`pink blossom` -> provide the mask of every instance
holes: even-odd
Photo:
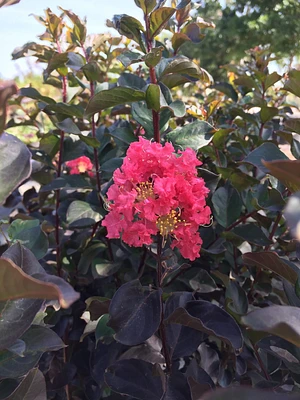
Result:
[[[93,165],[91,161],[88,157],[84,156],[80,157],[70,161],[66,162],[66,166],[70,169],[70,173],[71,175],[75,174],[79,174],[83,173],[88,172],[89,176],[93,176],[93,174],[91,171],[93,167]]]
[[[132,143],[128,150],[122,166],[114,172],[114,183],[109,189],[107,193],[109,204],[109,212],[102,223],[108,230],[107,238],[117,238],[121,237],[123,241],[131,246],[139,247],[152,244],[159,233],[163,237],[165,243],[169,238],[172,248],[177,247],[180,251],[183,257],[193,260],[200,256],[202,241],[198,231],[200,225],[208,224],[210,220],[211,210],[206,204],[206,198],[209,191],[206,187],[203,179],[198,177],[196,167],[202,164],[197,158],[195,153],[191,148],[176,153],[172,144],[168,143],[164,145],[139,137],[139,141]]]

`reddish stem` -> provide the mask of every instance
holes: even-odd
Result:
[[[257,212],[256,210],[252,211],[253,212],[248,213],[241,217],[236,221],[224,230],[224,232],[226,232],[232,230],[233,228],[241,223],[245,222],[246,220]],[[217,236],[215,240],[209,245],[209,249],[219,238],[219,236]]]
[[[264,373],[266,380],[270,381],[271,379],[265,366],[259,354],[258,347],[255,345],[253,345],[253,348],[257,359],[263,373]]]
[[[161,321],[160,323],[159,332],[162,344],[162,352],[164,356],[166,364],[166,371],[169,375],[171,373],[172,363],[168,348],[164,320],[164,315],[163,300],[162,302]],[[160,289],[161,288],[162,280],[162,274],[163,270],[162,261],[162,247],[163,237],[159,234],[158,233],[157,248],[157,285]]]
[[[246,214],[238,219],[238,220],[225,229],[225,231],[229,231],[233,229],[236,226],[245,221],[250,217],[256,213],[258,211],[256,210],[255,210],[251,212]]]
[[[159,112],[152,110],[153,124],[154,136],[154,140],[159,143],[160,143],[160,135],[159,122],[160,116]],[[152,48],[152,41],[149,34],[149,19],[147,15],[145,14],[144,19],[145,17],[146,30],[146,34],[147,48],[148,52],[150,52]],[[155,69],[154,67],[150,67],[149,70],[150,80],[152,84],[157,84],[157,80],[156,76]]]
[[[104,208],[104,204],[103,200],[101,196],[101,187],[100,168],[98,156],[98,149],[94,147],[94,161],[96,173],[97,193],[98,191],[99,202],[101,207]],[[91,119],[92,137],[96,139],[96,124],[94,115],[93,114]],[[107,238],[107,243],[109,255],[111,261],[114,261],[114,259],[110,241]],[[98,221],[94,226],[92,231],[91,238],[92,239],[95,235],[97,231],[98,227],[102,224]],[[87,63],[88,63],[90,58],[86,51],[85,47],[84,46],[82,42],[81,46]],[[90,89],[91,97],[93,97],[95,93],[94,92],[94,82],[90,80]],[[99,117],[101,115],[100,111],[99,113]]]
[[[59,216],[58,211],[60,204],[60,190],[57,190],[56,193],[55,217],[55,230],[56,252],[56,256],[57,272],[58,276],[62,276],[62,265],[61,260],[60,241],[59,230],[60,224],[60,220]],[[63,150],[65,133],[62,129],[60,132],[60,143],[58,163],[57,170],[57,177],[60,178],[62,170]],[[67,101],[67,77],[63,75],[62,82],[62,98],[64,103],[68,102]],[[57,41],[57,47],[59,52],[61,53],[61,49],[59,44]]]
[[[162,352],[164,356],[166,364],[166,372],[170,375],[172,365],[172,361],[170,355],[168,347],[164,322],[164,317],[163,300],[161,297],[162,308],[161,315],[161,319],[159,328],[159,332],[162,344]],[[159,233],[157,236],[157,285],[160,290],[162,283],[163,270],[162,259],[162,248],[163,238]],[[160,139],[159,120],[160,117],[159,112],[152,110],[153,122],[154,140],[158,143],[160,143]],[[146,27],[146,43],[148,52],[150,52],[152,48],[152,39],[150,36],[150,23],[147,14],[144,14],[145,23]],[[157,79],[154,67],[149,67],[150,80],[152,84],[157,84]]]
[[[153,124],[154,136],[154,140],[159,143],[160,143],[160,131],[159,124],[160,114],[154,110],[152,110]],[[150,75],[150,80],[152,84],[157,84],[157,80],[154,67],[150,67],[149,71]]]
[[[103,209],[103,205],[104,206],[102,197],[101,196],[101,188],[100,169],[98,157],[98,149],[94,147],[94,159],[96,174],[96,178],[98,195],[100,204]],[[94,115],[93,115],[91,119],[92,135],[93,138],[96,138],[96,125]],[[94,83],[90,81],[90,87],[91,97],[95,96],[94,95]]]
[[[56,252],[56,256],[57,272],[58,276],[62,276],[62,267],[60,245],[60,238],[59,234],[60,220],[58,213],[58,211],[60,204],[60,190],[56,190],[56,197],[55,220],[55,230]],[[57,177],[61,176],[62,169],[63,151],[65,133],[62,129],[60,132],[60,143],[58,164],[57,171]],[[67,103],[67,77],[63,75],[62,82],[62,99],[64,103]],[[71,400],[71,397],[69,385],[66,385],[65,388],[66,396],[67,400]],[[63,350],[64,364],[67,360],[67,346]],[[57,39],[57,48],[59,53],[62,53],[61,49],[60,44]],[[67,342],[68,330],[68,326],[65,335],[66,335],[65,339]]]
[[[214,144],[213,145],[213,146],[217,160],[218,163],[220,167],[222,166],[220,156],[218,150]]]
[[[275,234],[277,228],[281,219],[282,215],[279,211],[276,219],[277,220],[275,220],[271,231],[269,236],[269,240],[272,240]],[[270,249],[271,245],[269,245],[265,247],[265,251],[268,251]]]
[[[264,126],[266,124],[262,123],[261,123],[259,133],[259,137],[262,138],[262,137]]]
[[[153,124],[154,136],[154,140],[159,143],[160,143],[160,137],[159,120],[159,113],[153,110],[152,109]]]

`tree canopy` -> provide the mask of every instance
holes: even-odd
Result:
[[[225,4],[221,1],[210,0],[206,0],[198,10],[199,15],[206,20],[209,19],[215,23],[216,29],[208,31],[204,39],[199,46],[194,46],[190,43],[185,46],[185,53],[201,59],[201,66],[209,71],[216,79],[222,75],[222,71],[219,67],[230,62],[238,60],[245,56],[245,51],[256,46],[268,46],[271,52],[280,58],[289,58],[300,54],[300,44],[299,40],[300,32],[300,9],[298,0],[227,0]]]

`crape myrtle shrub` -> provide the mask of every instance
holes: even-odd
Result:
[[[197,43],[212,24],[189,16],[194,5],[189,1],[172,1],[170,8],[155,0],[134,0],[144,15],[144,22],[122,13],[108,22],[121,36],[116,38],[106,34],[88,36],[84,22],[71,11],[60,8],[57,15],[49,9],[36,18],[45,28],[41,43],[28,43],[13,52],[14,60],[31,54],[44,65],[43,83],[55,87],[61,98],[45,96],[34,87],[17,88],[10,82],[1,87],[0,186],[1,243],[0,274],[0,399],[80,399],[201,400],[261,399],[265,400],[299,398],[300,362],[299,212],[300,168],[300,122],[287,99],[300,97],[300,72],[294,69],[283,76],[267,70],[271,57],[265,49],[253,48],[242,64],[227,66],[228,82],[215,82],[198,63],[180,55],[180,48],[186,41]],[[25,144],[8,132],[17,132],[18,126],[36,134],[36,141]]]

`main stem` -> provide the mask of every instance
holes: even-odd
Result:
[[[101,196],[101,188],[100,167],[98,155],[98,149],[94,147],[94,161],[96,173],[96,177],[97,189],[99,201],[101,207],[104,208],[104,204],[103,200]],[[93,114],[91,120],[92,137],[96,139],[96,127],[95,118]],[[109,256],[111,261],[114,261],[114,258],[110,241],[111,240],[107,239],[107,243]],[[100,226],[101,222],[97,222],[94,226],[92,231],[91,238],[92,240],[95,235],[99,226]],[[89,62],[90,58],[82,42],[81,46],[87,63]],[[90,80],[90,89],[91,97],[93,97],[95,93],[94,92],[94,82]]]
[[[154,136],[154,140],[159,143],[160,143],[160,131],[159,126],[160,114],[154,110],[152,110],[153,124]],[[148,15],[145,14],[144,17],[146,28],[146,39],[147,49],[149,53],[152,49],[152,40],[150,36],[150,25]],[[150,67],[149,70],[151,84],[157,84],[157,80],[154,67]]]
[[[169,375],[171,373],[172,363],[167,344],[166,332],[165,328],[164,319],[164,314],[163,301],[162,303],[161,320],[159,330],[159,332],[162,344],[162,351],[165,359],[166,365],[166,371]],[[157,284],[158,288],[161,288],[162,280],[163,267],[162,264],[162,249],[163,237],[159,234],[158,233],[157,248]]]
[[[60,190],[57,190],[56,193],[55,219],[55,230],[56,252],[56,256],[57,272],[58,276],[62,276],[62,264],[61,260],[60,241],[59,229],[60,225],[60,220],[59,216],[58,211],[60,204]],[[63,151],[65,132],[61,130],[60,133],[60,142],[59,155],[57,171],[57,177],[59,178],[61,175],[62,169]],[[66,76],[63,76],[62,81],[62,98],[64,103],[68,102],[67,101],[67,80]],[[59,44],[58,43],[58,48],[59,52],[61,52]]]
[[[56,254],[57,272],[58,276],[62,276],[62,267],[60,245],[60,238],[59,234],[60,220],[58,213],[58,211],[60,204],[60,190],[56,190],[56,197],[55,220],[55,230],[56,250]],[[58,164],[57,171],[57,177],[61,177],[63,156],[63,150],[65,133],[62,129],[60,132],[60,143]],[[63,75],[62,82],[62,99],[65,104],[67,101],[67,77]],[[68,383],[65,387],[66,396],[67,400],[71,399],[70,389]],[[67,356],[67,346],[63,349],[63,353],[64,365],[68,361]],[[57,42],[57,48],[59,53],[63,53],[62,52],[60,45],[58,40]],[[65,332],[65,342],[67,341],[68,333],[68,326]]]
[[[171,373],[172,363],[168,347],[167,342],[166,332],[164,322],[164,316],[163,299],[162,304],[161,318],[159,330],[159,334],[161,339],[162,345],[162,352],[164,356],[166,364],[166,371],[169,375]],[[162,282],[163,271],[162,258],[162,249],[163,237],[158,233],[157,240],[157,287],[161,290]],[[158,111],[152,110],[153,123],[154,139],[157,143],[160,143],[160,129],[159,125],[160,115]],[[150,25],[148,15],[144,13],[144,17],[146,28],[146,43],[148,52],[152,51],[152,39],[150,36]],[[157,80],[154,66],[149,68],[150,80],[152,84],[158,84]]]
[[[96,173],[96,178],[98,195],[100,204],[103,209],[103,205],[104,206],[102,197],[101,196],[101,188],[100,169],[98,155],[98,149],[94,147],[94,161]],[[92,137],[96,139],[96,126],[94,114],[91,119]],[[94,95],[94,83],[90,81],[90,87],[91,97],[95,96]]]

